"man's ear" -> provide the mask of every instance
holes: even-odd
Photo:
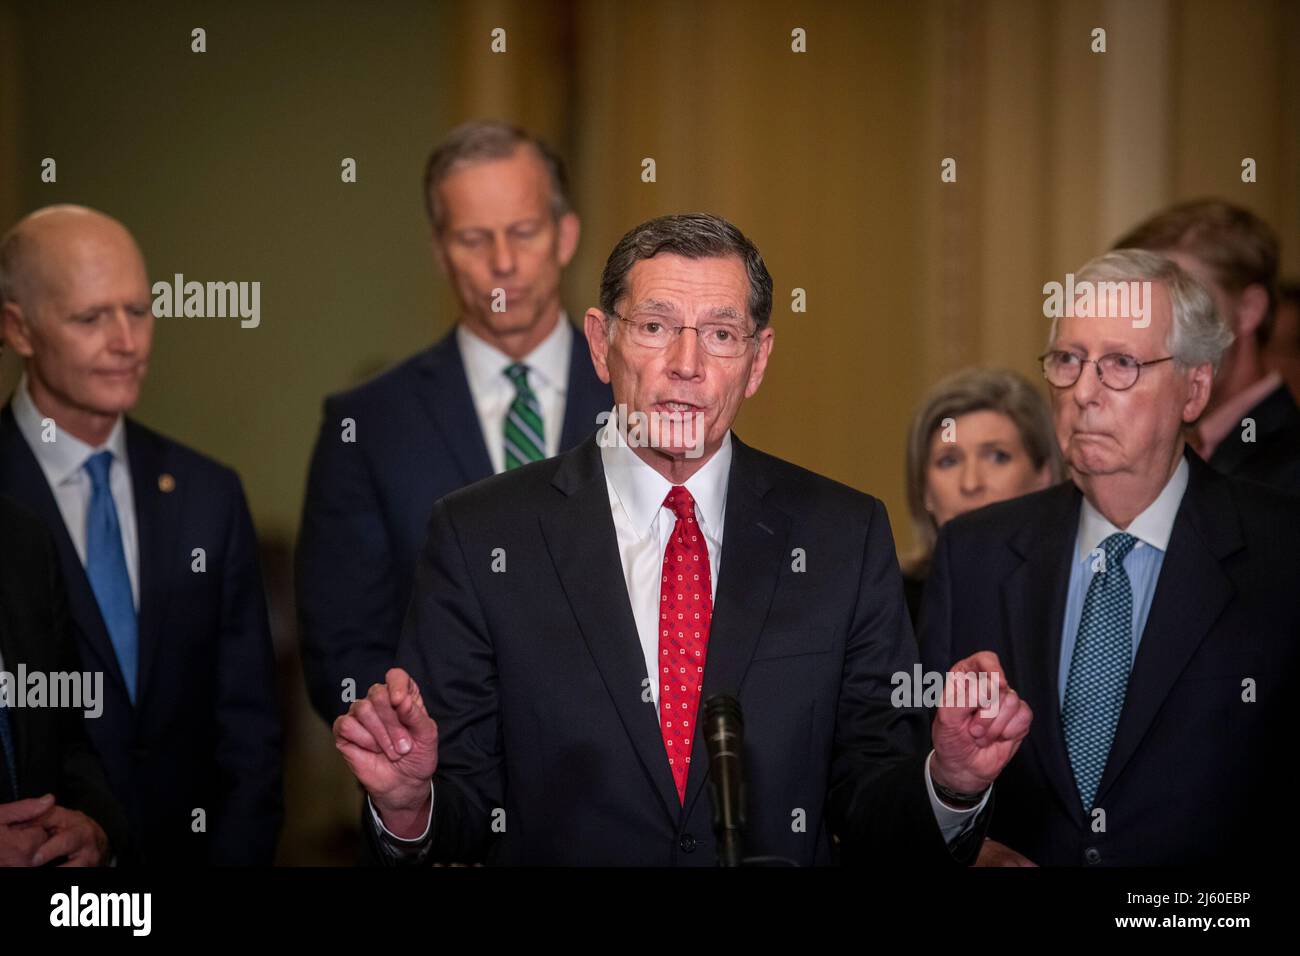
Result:
[[[757,353],[751,368],[744,395],[746,399],[752,397],[757,391],[764,377],[766,366],[774,344],[775,330],[768,326],[758,334],[757,347]]]
[[[1189,392],[1182,411],[1182,418],[1185,423],[1194,422],[1200,417],[1209,401],[1213,380],[1213,370],[1211,364],[1207,362],[1192,368],[1188,373]]]
[[[561,268],[566,268],[574,256],[579,241],[581,229],[580,220],[577,214],[571,211],[561,216],[558,222],[558,232],[557,255],[558,261]]]
[[[597,308],[591,308],[586,311],[584,318],[584,330],[594,368],[600,380],[606,384],[611,383],[608,366],[609,334],[605,314]]]
[[[29,323],[20,306],[13,301],[5,304],[0,315],[0,340],[23,358],[29,358],[35,353],[31,339]]]
[[[1253,339],[1268,310],[1268,293],[1264,286],[1256,283],[1247,286],[1238,297],[1236,305],[1235,328],[1240,339]]]

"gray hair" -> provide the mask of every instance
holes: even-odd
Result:
[[[21,304],[22,297],[19,287],[23,285],[24,261],[26,240],[22,237],[22,232],[18,226],[13,226],[0,240],[0,309],[11,302]]]
[[[1219,315],[1212,298],[1203,286],[1171,260],[1150,251],[1129,248],[1109,251],[1091,260],[1075,273],[1075,282],[1116,282],[1148,281],[1161,283],[1168,292],[1172,307],[1173,319],[1166,347],[1178,365],[1189,369],[1209,362],[1216,374],[1223,354],[1235,337],[1224,317]],[[1058,320],[1053,319],[1049,337],[1049,347],[1055,342]]]
[[[426,214],[436,233],[440,233],[445,224],[445,212],[435,189],[447,176],[465,166],[475,163],[510,158],[520,146],[533,147],[543,162],[551,180],[551,212],[557,220],[572,210],[567,175],[563,161],[544,141],[517,126],[499,121],[471,121],[456,127],[434,148],[426,163],[423,181]]]
[[[627,275],[636,262],[665,252],[692,259],[737,256],[745,266],[749,285],[747,309],[758,330],[765,328],[770,320],[772,308],[772,279],[758,250],[737,227],[721,217],[703,213],[663,216],[643,222],[624,235],[615,246],[605,265],[600,282],[599,307],[608,316],[612,315],[619,300],[625,296]]]

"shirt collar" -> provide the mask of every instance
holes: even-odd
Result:
[[[56,423],[56,439],[51,442],[42,441],[43,419],[47,417],[40,412],[31,397],[27,377],[24,373],[13,396],[12,409],[19,430],[34,454],[52,488],[75,478],[91,455],[103,449],[109,450],[119,462],[126,463],[126,447],[123,416],[119,415],[106,441],[98,449],[75,437]]]
[[[605,474],[638,537],[644,538],[650,531],[656,516],[673,485],[644,461],[618,436],[616,415],[611,415],[598,439]],[[729,476],[733,452],[729,430],[719,448],[709,460],[684,483],[695,502],[697,513],[705,532],[715,540],[721,539]]]
[[[571,354],[573,330],[565,311],[561,309],[559,319],[551,333],[520,361],[529,367],[529,383],[534,389],[539,385],[545,385],[562,394],[567,390],[568,365]],[[509,381],[504,375],[505,369],[517,361],[471,331],[462,323],[457,326],[456,335],[468,381],[473,393],[480,394]]]
[[[1166,551],[1178,509],[1188,483],[1189,471],[1187,460],[1184,456],[1158,497],[1123,530],[1147,545],[1162,551]],[[1085,497],[1079,519],[1077,560],[1083,560],[1093,553],[1105,538],[1121,531],[1100,513]]]

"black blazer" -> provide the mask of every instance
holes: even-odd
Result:
[[[354,679],[358,698],[392,666],[428,517],[435,501],[455,489],[493,474],[454,330],[434,346],[353,390],[327,398],[309,473],[296,556],[296,590],[305,675],[313,706],[328,723],[348,709],[341,692],[344,678]],[[611,390],[596,377],[583,333],[574,331],[560,448],[568,449],[596,430],[596,415],[613,407]],[[341,441],[344,418],[355,421],[355,443]]]
[[[5,670],[16,676],[20,664],[25,664],[28,672],[81,672],[63,580],[52,538],[39,519],[9,499],[0,497],[0,652]],[[96,821],[109,837],[110,854],[126,862],[127,820],[110,790],[100,762],[88,741],[82,709],[16,706],[8,711],[14,742],[19,800],[53,793],[59,805],[81,811]]]
[[[1222,473],[1261,482],[1300,495],[1300,410],[1286,386],[1281,384],[1244,415],[1255,420],[1254,442],[1242,442],[1243,428],[1236,427],[1215,449],[1208,463]]]
[[[1175,521],[1097,798],[1105,814],[1105,832],[1094,832],[1077,794],[1060,725],[1058,665],[1067,586],[1082,496],[1071,482],[978,510],[947,523],[940,533],[921,616],[920,645],[927,669],[941,670],[979,649],[997,652],[1013,685],[1035,711],[1030,736],[994,786],[998,803],[988,834],[1042,865],[1129,865],[1213,863],[1278,857],[1277,827],[1283,826],[1293,753],[1291,690],[1300,676],[1300,499],[1217,474],[1188,449],[1189,481]],[[1243,702],[1243,681],[1255,681],[1255,702]]]
[[[141,860],[146,864],[270,864],[282,815],[280,725],[274,679],[274,662],[255,536],[237,473],[129,419],[125,424],[140,548],[139,668],[137,702],[133,707],[93,592],[44,475],[7,405],[0,415],[0,491],[19,500],[38,515],[54,536],[67,586],[83,667],[104,670],[106,704],[102,717],[87,722],[88,733],[105,766],[110,785],[127,812]],[[192,571],[195,548],[205,549],[206,572]],[[193,811],[203,809],[206,831],[195,833]]]
[[[487,479],[441,499],[434,507],[397,659],[415,678],[440,733],[431,860],[511,864],[716,866],[706,746],[697,734],[683,807],[673,784],[622,569],[599,449],[594,437],[562,456]],[[974,829],[954,854],[945,846],[926,794],[923,766],[930,745],[923,712],[890,706],[891,674],[912,669],[918,653],[907,618],[889,522],[880,501],[734,441],[720,569],[701,700],[723,691],[737,696],[744,710],[748,802],[747,855],[784,857],[805,865],[832,862],[832,832],[842,840],[845,854],[881,865],[968,862],[981,834]],[[505,555],[505,572],[493,572],[494,557]]]

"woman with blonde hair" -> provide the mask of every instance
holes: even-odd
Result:
[[[913,623],[917,623],[921,597],[939,527],[954,517],[980,507],[1049,487],[1063,479],[1063,465],[1047,400],[1025,378],[1009,370],[967,369],[942,380],[928,393],[913,420],[908,438],[906,468],[908,503],[915,530],[916,548],[903,567],[905,592]]]

